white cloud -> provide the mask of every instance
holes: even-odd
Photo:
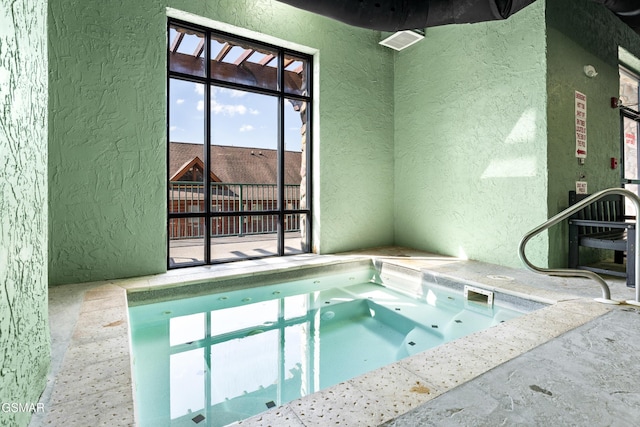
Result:
[[[219,93],[234,98],[240,98],[246,96],[249,92],[233,89],[217,87],[212,87],[212,97]]]
[[[241,133],[242,132],[249,132],[254,130],[254,127],[251,125],[244,125],[239,129]]]
[[[184,103],[186,101],[183,99],[177,99],[176,102],[176,104],[180,105]]]
[[[246,114],[248,110],[246,106],[239,104],[234,105],[232,104],[221,104],[214,100],[212,100],[211,109],[214,114],[222,114],[232,116],[236,114],[242,115]]]
[[[238,98],[246,96],[248,93],[248,92],[236,90],[228,89],[224,89],[222,90],[230,92],[230,96],[233,98]]]
[[[168,129],[171,131],[174,131],[178,129],[178,127],[176,126],[172,126]]]
[[[254,109],[248,108],[242,104],[227,104],[219,103],[216,99],[216,95],[223,93],[232,98],[241,98],[248,94],[242,91],[224,88],[211,87],[211,111],[215,114],[221,114],[230,116],[250,114],[255,115],[259,114],[259,111]],[[202,96],[205,92],[205,86],[200,84],[195,84],[195,92]],[[204,100],[199,100],[197,104],[197,111],[204,111]]]
[[[229,116],[240,115],[244,115],[248,112],[254,113],[249,109],[245,106],[241,104],[222,104],[218,103],[215,99],[212,99],[211,105],[211,109],[212,113],[217,114],[221,114]],[[198,111],[204,111],[204,100],[199,100],[196,107]]]

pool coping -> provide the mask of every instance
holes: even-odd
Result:
[[[87,284],[77,321],[62,363],[57,373],[49,401],[45,403],[44,425],[88,425],[107,424],[113,426],[136,425],[127,303],[127,293],[145,292],[154,289],[169,289],[179,284],[196,285],[205,281],[238,278],[249,279],[278,271],[296,275],[302,269],[356,262],[373,262],[377,269],[395,265],[432,274],[437,278],[454,277],[476,283],[495,291],[547,303],[549,306],[501,324],[420,353],[352,379],[238,422],[238,425],[276,425],[307,426],[328,423],[342,425],[377,425],[393,419],[505,362],[514,358],[610,311],[610,306],[599,304],[588,298],[531,287],[518,280],[493,277],[486,280],[455,276],[448,268],[449,263],[460,261],[447,257],[434,257],[420,252],[425,258],[422,263],[419,256],[402,257],[357,254],[335,255],[306,255],[272,261],[248,262],[227,268],[202,267],[186,270],[176,270],[160,275]]]

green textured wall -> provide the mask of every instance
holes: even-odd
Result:
[[[36,0],[18,0],[0,3],[0,368],[0,426],[26,426],[31,416],[28,405],[33,404],[34,409],[45,386],[50,354],[47,309],[47,89],[46,5]],[[27,409],[14,406],[12,404],[27,405]]]
[[[49,4],[50,92],[49,172],[50,192],[50,238],[49,277],[52,284],[88,281],[161,272],[165,270],[166,256],[165,203],[165,121],[166,6],[175,8],[320,50],[320,118],[322,130],[314,136],[315,244],[317,250],[324,253],[393,243],[393,160],[393,54],[377,44],[379,33],[354,28],[268,0],[174,1],[159,0],[123,1],[50,0]]]
[[[619,111],[610,107],[610,98],[617,96],[619,91],[618,56],[618,45],[640,57],[640,38],[603,6],[584,0],[563,0],[547,3],[548,73],[548,116],[549,212],[552,216],[567,207],[568,191],[574,189],[578,178],[584,175],[590,193],[607,188],[620,186],[620,169],[611,170],[610,157],[620,158]],[[587,157],[583,166],[579,165],[575,157],[574,94],[576,90],[587,95]],[[549,264],[553,267],[567,267],[567,228],[564,224],[549,231]],[[593,65],[599,74],[594,78],[588,78],[583,71],[583,67],[588,64]]]
[[[538,1],[505,21],[433,28],[427,30],[426,39],[398,54],[395,67],[395,224],[396,244],[505,265],[520,266],[517,254],[518,243],[523,234],[547,218],[547,188],[545,46],[544,1]],[[546,263],[546,235],[531,241],[527,253],[535,263]]]
[[[427,39],[398,54],[377,45],[380,33],[351,27],[271,1],[144,0],[139,2],[50,0],[49,5],[50,96],[49,157],[50,210],[49,269],[52,284],[141,275],[165,271],[165,47],[166,6],[319,50],[319,129],[314,135],[314,247],[320,254],[394,243],[451,255],[520,267],[516,248],[522,235],[566,205],[566,194],[584,170],[591,191],[617,184],[617,172],[607,169],[609,157],[617,156],[617,112],[608,108],[608,98],[617,92],[617,44],[638,55],[638,37],[602,6],[589,0],[538,1],[505,21],[427,29]],[[581,90],[589,96],[589,156],[585,167],[579,167],[573,155],[573,90]],[[566,248],[565,230],[560,227],[531,241],[527,253],[537,265],[563,265]],[[580,71],[587,62],[597,67],[601,75],[590,81]]]

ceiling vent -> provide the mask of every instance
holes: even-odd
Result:
[[[425,38],[424,34],[416,31],[408,30],[400,31],[394,33],[380,42],[381,45],[391,48],[395,50],[400,51],[416,43]]]

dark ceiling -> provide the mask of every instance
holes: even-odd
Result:
[[[351,25],[381,31],[394,31],[410,29],[422,29],[442,25],[458,23],[471,23],[505,19],[537,0],[277,0],[289,5],[332,18]],[[590,0],[603,5],[610,10],[635,31],[640,34],[640,0]]]

